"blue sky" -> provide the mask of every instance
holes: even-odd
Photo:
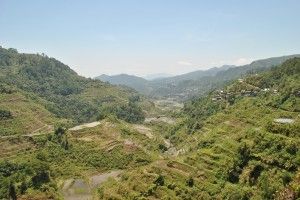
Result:
[[[97,0],[28,0],[24,1],[16,0],[0,0],[0,45],[6,48],[10,47],[17,48],[20,52],[43,53],[60,60],[82,75],[92,77],[105,73],[110,74],[126,73],[140,75],[159,73],[179,74],[199,69],[204,69],[225,64],[244,64],[256,59],[277,56],[300,53],[300,0],[253,0],[249,1],[235,0],[118,0]]]

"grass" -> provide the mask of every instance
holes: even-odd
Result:
[[[36,130],[44,127],[48,125],[53,125],[58,119],[52,114],[42,106],[36,102],[32,99],[21,93],[17,92],[10,94],[0,94],[0,109],[10,111],[12,114],[12,119],[0,120],[0,136],[13,135],[29,134]]]

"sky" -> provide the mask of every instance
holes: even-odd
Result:
[[[158,73],[177,74],[228,64],[243,65],[257,59],[300,53],[300,0],[253,0],[249,1],[235,0],[108,0],[30,0],[23,1],[16,0],[0,0],[0,45],[5,48],[16,48],[19,52],[30,53],[44,53],[61,61],[69,66],[82,76],[93,77],[103,74],[115,74],[126,73],[141,76]]]

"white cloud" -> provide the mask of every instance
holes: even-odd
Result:
[[[239,58],[232,63],[235,65],[245,65],[250,63],[251,61],[252,63],[252,59],[246,58]]]
[[[193,65],[191,62],[187,61],[178,61],[177,63],[178,65],[191,66]]]
[[[244,58],[240,57],[242,58],[238,58],[234,60],[222,60],[214,62],[211,62],[212,65],[215,66],[229,65],[233,65],[240,66],[248,64],[252,62],[254,60],[249,58]]]

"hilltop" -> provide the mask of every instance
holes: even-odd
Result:
[[[55,122],[60,121],[69,124],[74,124],[92,121],[103,118],[108,115],[113,114],[125,119],[130,120],[125,112],[129,112],[135,121],[142,120],[144,115],[142,110],[150,110],[153,104],[147,100],[132,89],[110,85],[101,81],[87,78],[80,76],[69,67],[57,60],[44,55],[19,53],[14,49],[8,49],[0,48],[0,97],[2,100],[0,103],[0,109],[2,113],[8,113],[7,119],[1,121],[1,135],[19,134],[24,132],[29,133],[40,128],[53,126]],[[37,124],[32,124],[33,120]]]
[[[149,81],[146,80],[146,79],[136,76],[132,75],[122,74],[110,76],[104,74],[94,78],[96,79],[116,85],[121,85],[129,87],[134,89],[139,92],[143,94],[149,94],[151,93],[151,89],[149,85]]]

